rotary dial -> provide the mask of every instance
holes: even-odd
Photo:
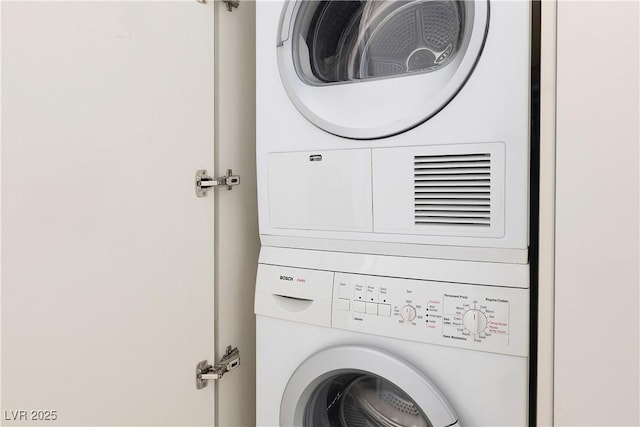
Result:
[[[405,305],[401,310],[400,313],[401,316],[404,321],[412,321],[415,319],[416,315],[416,310],[413,306],[409,305]]]
[[[463,318],[463,323],[464,327],[472,333],[476,334],[484,331],[487,325],[487,320],[486,316],[482,311],[475,309],[471,309],[464,313]]]

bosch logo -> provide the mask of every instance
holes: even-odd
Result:
[[[295,278],[291,276],[280,275],[280,280],[289,282],[293,282],[299,284],[304,284],[306,283],[306,279],[301,277],[297,277]]]

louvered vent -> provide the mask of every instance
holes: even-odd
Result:
[[[432,155],[414,156],[415,225],[434,225],[488,227],[491,225],[491,155],[487,153],[472,154]]]

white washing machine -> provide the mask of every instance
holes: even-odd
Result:
[[[324,0],[320,1],[258,1],[257,8],[257,158],[260,233],[263,245],[350,252],[515,263],[528,262],[529,141],[531,5],[528,1],[448,0],[362,1]]]
[[[325,252],[279,248],[263,248],[258,269],[255,306],[257,317],[257,426],[331,427],[450,426],[525,426],[528,421],[528,331],[529,315],[528,266],[521,265]]]

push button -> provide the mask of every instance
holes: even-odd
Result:
[[[377,303],[373,303],[367,302],[366,305],[366,313],[369,314],[378,314],[378,305]]]
[[[389,304],[379,304],[378,309],[378,314],[382,316],[391,316],[391,305]]]
[[[336,307],[338,310],[349,311],[350,307],[350,300],[348,299],[342,298],[338,298],[336,302]]]
[[[353,285],[351,276],[341,273],[336,273],[335,275],[334,282],[336,283],[338,291],[338,296],[341,298],[352,299],[354,291],[353,290]]]
[[[354,301],[353,307],[355,312],[364,313],[365,313],[366,308],[365,303],[364,301]]]

